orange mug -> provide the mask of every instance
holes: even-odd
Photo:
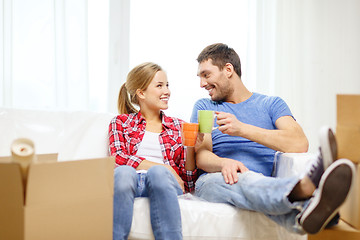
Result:
[[[199,129],[199,124],[197,123],[191,123],[183,122],[181,125],[181,130],[182,142],[184,146],[194,147],[196,142],[197,136]]]

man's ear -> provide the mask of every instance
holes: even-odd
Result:
[[[144,91],[140,90],[142,89],[137,89],[136,92],[137,97],[140,99],[144,99],[145,97]]]
[[[234,68],[232,64],[230,63],[226,63],[224,67],[224,70],[227,77],[229,78],[233,75],[234,71]]]

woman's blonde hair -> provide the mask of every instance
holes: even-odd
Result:
[[[128,73],[126,82],[122,85],[119,92],[118,101],[118,110],[119,114],[126,114],[135,113],[139,111],[133,106],[139,104],[136,94],[136,91],[139,89],[145,91],[158,71],[162,71],[162,68],[158,65],[154,63],[150,62],[145,62],[135,67]]]

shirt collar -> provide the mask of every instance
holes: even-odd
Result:
[[[172,128],[170,127],[171,125],[171,120],[170,122],[168,115],[167,117],[163,111],[160,111],[160,115],[162,123],[162,125],[166,128]],[[136,113],[136,118],[138,119],[139,123],[142,123],[144,121],[146,124],[146,120],[142,115],[140,111]]]
[[[160,115],[162,120],[162,124],[164,127],[169,129],[170,127],[171,129],[172,121],[170,120],[171,118],[167,116],[166,116],[164,112],[162,111],[160,111]]]

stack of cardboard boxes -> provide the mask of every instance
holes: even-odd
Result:
[[[113,170],[113,157],[72,161],[57,162],[57,154],[45,154],[37,156],[37,162],[30,165],[25,186],[23,184],[20,165],[11,161],[11,157],[0,157],[0,240],[75,240],[88,239],[99,240],[112,240]]]
[[[338,158],[345,158],[350,160],[355,164],[356,170],[356,174],[352,188],[346,201],[340,209],[341,220],[339,224],[331,229],[327,229],[318,234],[309,236],[309,240],[330,239],[360,239],[360,95],[337,95],[337,118],[336,135],[338,147]]]

